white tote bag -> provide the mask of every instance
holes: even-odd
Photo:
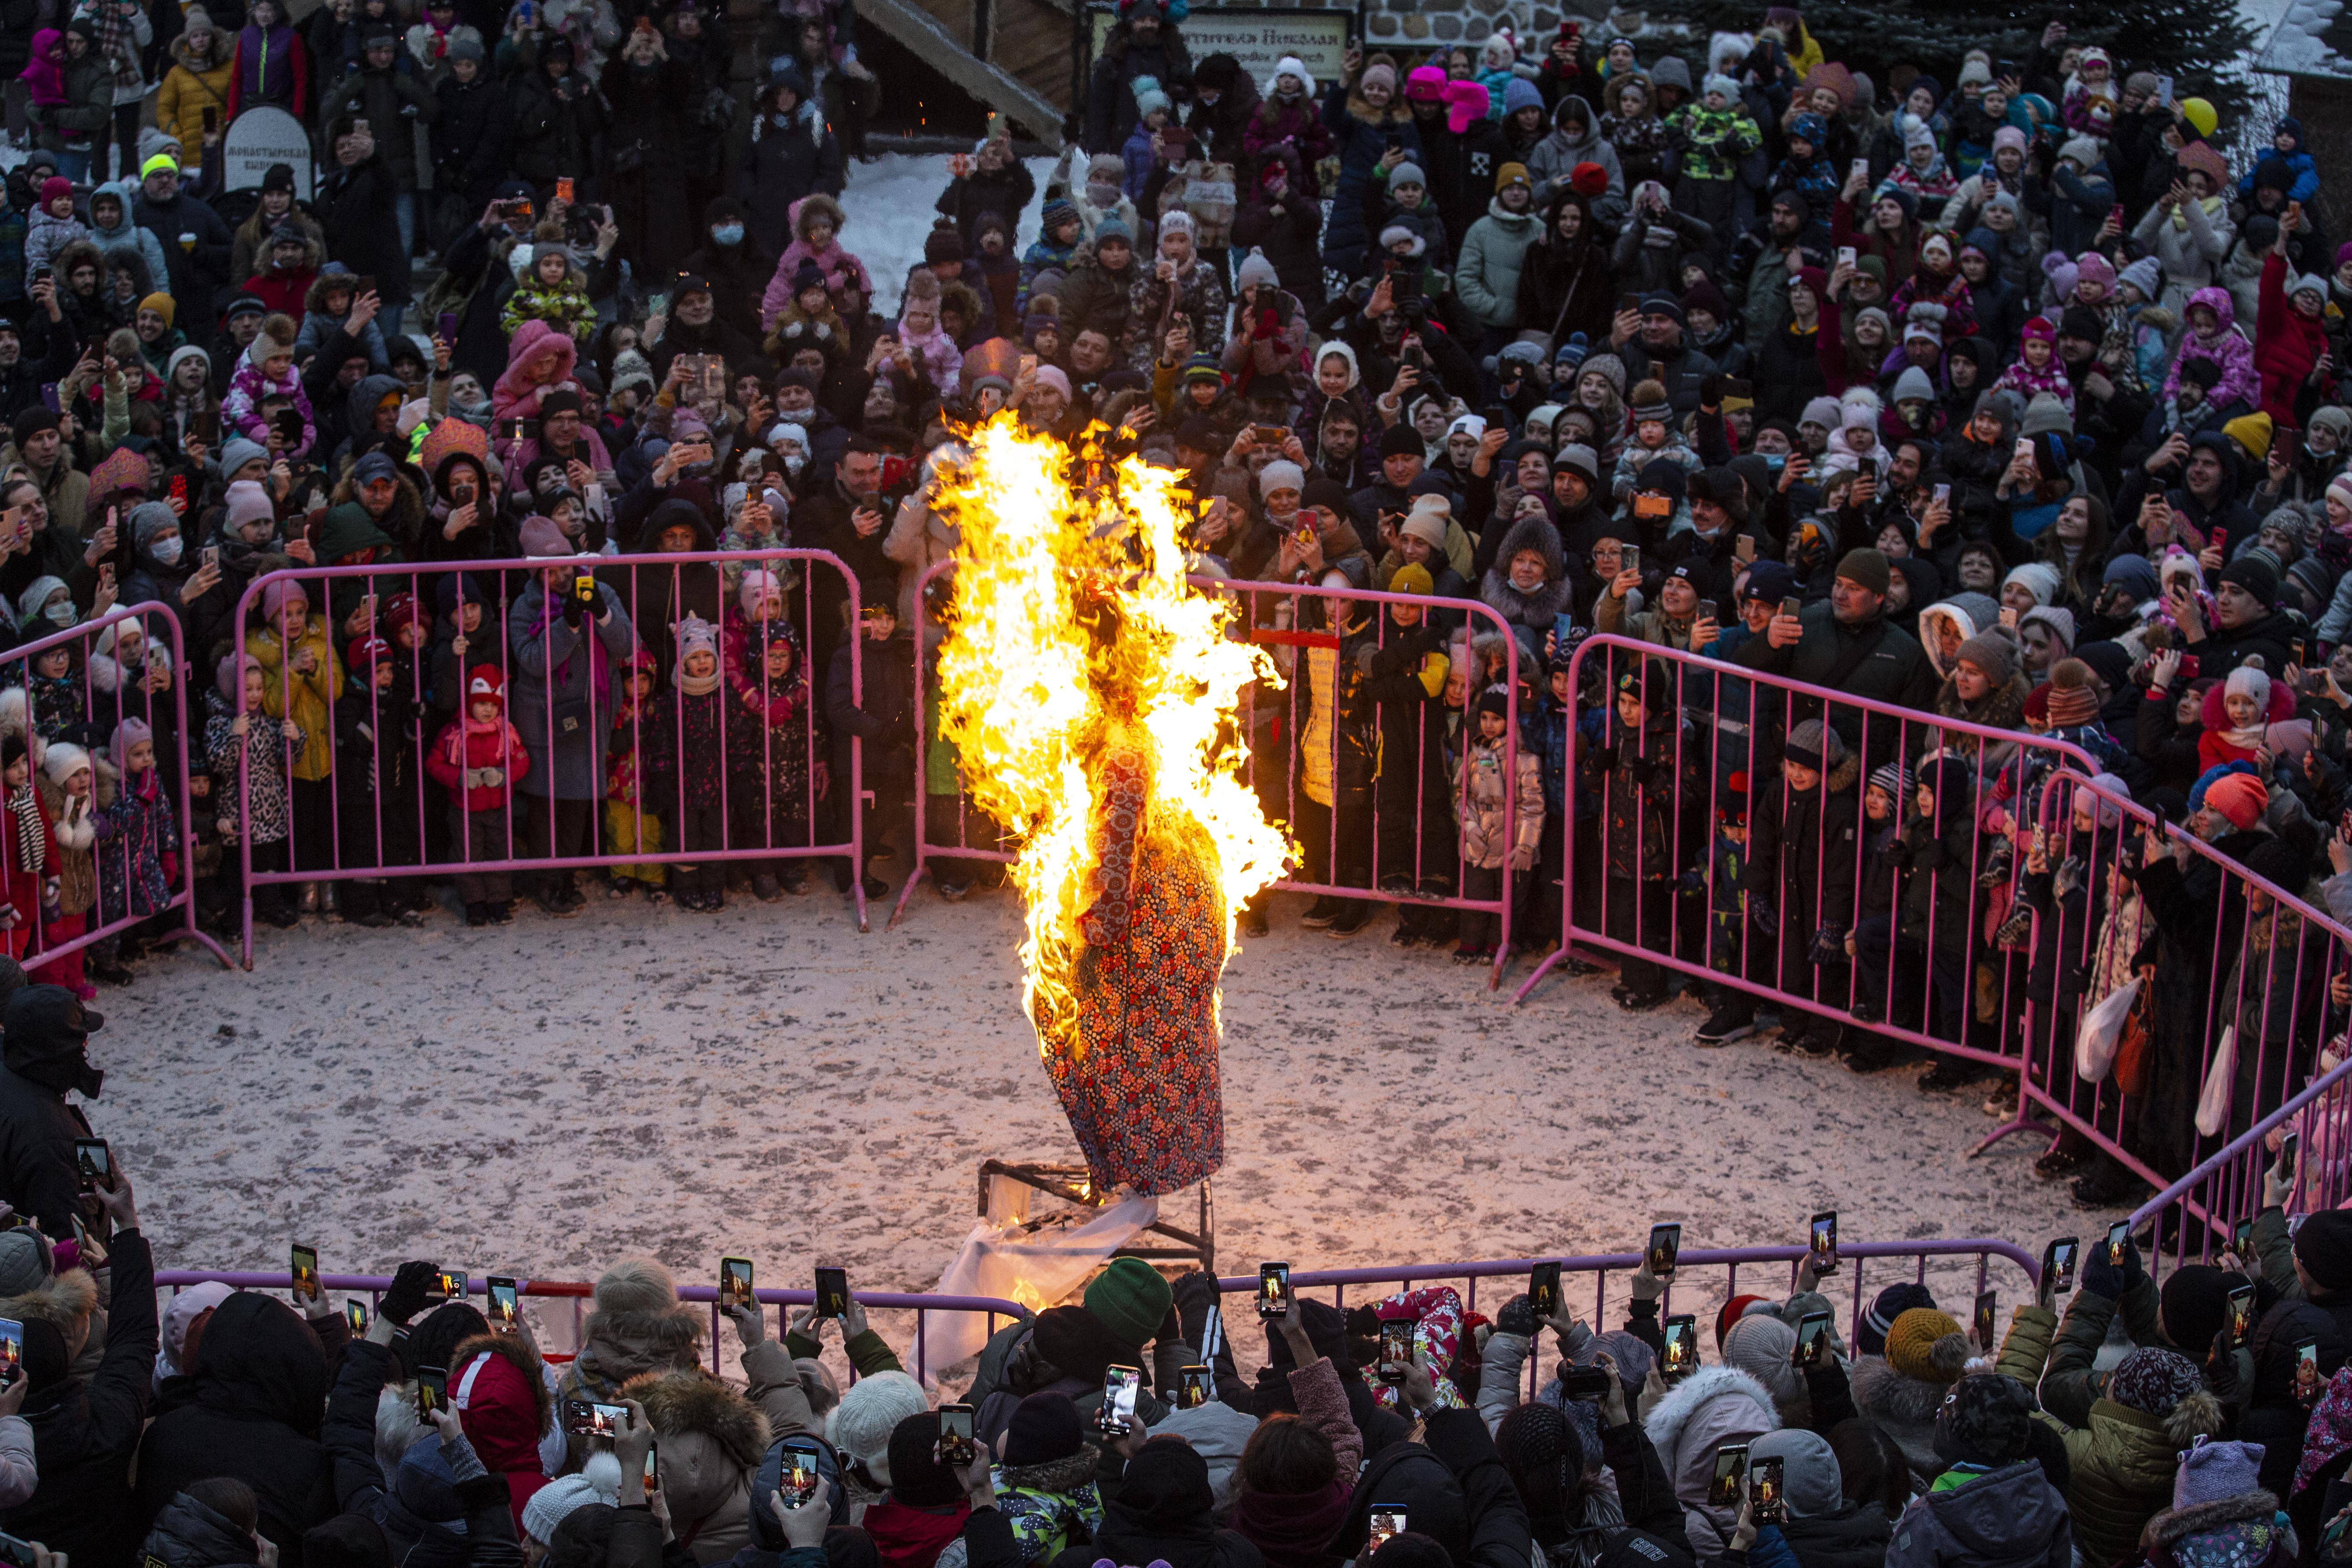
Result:
[[[2110,1072],[2118,1049],[2121,1031],[2139,994],[2142,980],[2137,974],[2114,991],[2082,1017],[2075,1047],[2075,1066],[2079,1078],[2093,1084],[2105,1080]]]
[[[2199,1100],[2195,1126],[2201,1136],[2214,1136],[2226,1123],[2233,1089],[2237,1037],[2234,1024],[2225,1027],[2217,1047]]]

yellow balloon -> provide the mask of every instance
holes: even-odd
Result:
[[[2213,105],[2204,99],[2192,97],[2182,100],[2179,107],[2183,117],[2193,126],[2201,137],[2210,137],[2218,122],[2218,114]]]

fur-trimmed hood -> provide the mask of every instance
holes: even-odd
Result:
[[[2258,1489],[2185,1508],[2164,1510],[2149,1518],[2141,1535],[2142,1551],[2149,1554],[2171,1547],[2189,1537],[2242,1522],[2268,1522],[2281,1508],[2275,1495],[2266,1490]]]
[[[0,1300],[0,1316],[18,1321],[45,1320],[68,1334],[86,1326],[100,1303],[95,1279],[88,1269],[78,1268],[47,1278],[32,1290],[22,1295]]]
[[[1759,1380],[1738,1368],[1719,1365],[1702,1367],[1669,1391],[1644,1420],[1643,1429],[1677,1483],[1680,1494],[1685,1443],[1695,1446],[1703,1439],[1709,1456],[1728,1433],[1753,1434],[1778,1429],[1781,1423],[1774,1399]]]
[[[647,1374],[632,1380],[620,1390],[624,1398],[639,1400],[660,1439],[696,1434],[710,1439],[740,1470],[756,1471],[771,1439],[769,1418],[743,1395],[699,1369]]]
[[[1932,1426],[1948,1388],[1947,1384],[1926,1382],[1898,1373],[1884,1356],[1862,1356],[1850,1367],[1850,1384],[1856,1408],[1861,1414],[1886,1423],[1915,1426]],[[1965,1351],[1964,1336],[1946,1336],[1947,1340],[1958,1340]]]
[[[459,1343],[452,1352],[451,1368],[453,1373],[471,1362],[478,1353],[488,1353],[509,1362],[530,1389],[536,1419],[534,1437],[550,1430],[553,1421],[553,1402],[543,1363],[534,1345],[521,1334],[494,1332],[472,1336]]]
[[[1029,1466],[1003,1466],[1002,1473],[1006,1487],[1049,1493],[1073,1493],[1095,1477],[1098,1460],[1094,1448],[1082,1447],[1080,1451],[1066,1458]]]
[[[595,1311],[585,1321],[582,1348],[572,1365],[582,1385],[613,1392],[620,1384],[646,1374],[692,1369],[698,1363],[703,1325],[697,1312],[682,1305],[661,1311]]]

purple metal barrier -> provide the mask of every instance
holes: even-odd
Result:
[[[345,910],[394,911],[404,898],[392,879],[455,876],[467,902],[506,903],[509,873],[525,873],[560,903],[577,900],[575,868],[619,868],[614,896],[675,878],[686,897],[723,897],[725,864],[753,861],[791,873],[792,863],[845,856],[863,871],[865,842],[864,740],[850,735],[848,780],[833,778],[822,715],[832,666],[845,658],[852,707],[863,700],[864,638],[855,575],[829,552],[781,550],[292,568],[255,578],[238,602],[237,683],[259,671],[258,708],[234,734],[225,714],[212,760],[224,783],[234,777],[239,825],[255,820],[254,733],[274,734],[264,805],[283,799],[284,834],[274,843],[239,833],[246,963],[250,966],[255,895],[299,882],[344,882]],[[690,710],[681,699],[679,640],[691,616],[712,636],[715,708]],[[487,663],[499,670],[503,731],[468,727],[470,672]],[[351,683],[343,657],[370,638],[371,681]],[[862,877],[850,885],[861,931],[867,925]],[[819,809],[833,810],[836,832],[820,833]],[[273,594],[281,625],[262,614]]]
[[[2091,761],[2078,747],[1814,686],[1619,635],[1588,637],[1572,658],[1572,691],[1598,659],[1610,689],[1597,737],[1564,736],[1571,822],[1564,837],[1562,932],[1628,961],[1632,976],[1675,969],[1721,989],[1843,1021],[1861,1016],[1877,1034],[2016,1070],[2022,1044],[2007,1026],[2023,1007],[2019,966],[1998,956],[2032,931],[2003,930],[2018,913],[2017,870],[2004,851],[2020,815],[2056,766]],[[1821,785],[1801,790],[1767,772],[1780,763],[1789,729],[1832,711],[1848,740],[1846,764],[1823,764]],[[1917,800],[1923,765],[1949,759],[1967,768],[1968,799],[1935,798],[1933,817],[1922,817]],[[1915,781],[1874,820],[1863,784],[1874,769],[1899,760]],[[1975,1017],[1975,970],[1998,961],[2000,990],[1990,1023]],[[1628,727],[1617,677],[1640,673],[1641,727]],[[1747,891],[1745,868],[1760,854],[1774,857],[1768,894]],[[1589,754],[1614,761],[1594,790],[1577,762]],[[1791,886],[1778,866],[1780,846],[1795,845],[1800,877]],[[1523,1001],[1567,951],[1564,943],[1518,989]],[[1906,910],[1905,897],[1925,877],[1924,919]],[[1924,971],[1931,977],[1916,995],[1906,983]],[[1843,765],[1857,775],[1832,789]],[[1593,822],[1575,820],[1589,802]]]
[[[43,829],[40,869],[28,866],[22,824],[5,825],[5,888],[0,888],[0,950],[19,960],[36,980],[85,985],[81,951],[155,921],[164,940],[193,940],[233,967],[226,950],[196,926],[196,846],[188,762],[187,668],[178,616],[163,603],[149,601],[113,608],[0,655],[0,688],[13,688],[25,703],[8,725],[26,736]],[[39,762],[48,747],[76,731],[88,735],[94,764],[105,755],[120,726],[132,720],[149,728],[154,758],[150,782],[131,788],[117,776],[111,801],[100,801],[96,766],[85,805],[61,794],[53,811]],[[86,828],[94,841],[78,850],[62,844],[61,829],[79,837]],[[57,920],[47,919],[45,883],[57,883]],[[158,807],[168,820],[170,835],[151,831]],[[72,828],[58,818],[65,813],[88,814]],[[156,862],[152,880],[142,863],[151,858]],[[69,910],[84,893],[92,900]]]
[[[1491,913],[1499,924],[1488,985],[1497,984],[1510,951],[1514,875],[1507,855],[1498,870],[1471,867],[1460,849],[1459,819],[1467,807],[1469,782],[1460,766],[1461,732],[1447,733],[1449,712],[1474,725],[1475,680],[1457,666],[1475,647],[1465,632],[1474,624],[1499,636],[1496,679],[1509,693],[1503,757],[1504,836],[1513,833],[1517,805],[1519,648],[1498,615],[1483,604],[1428,596],[1194,576],[1194,586],[1239,599],[1239,624],[1271,650],[1286,679],[1279,694],[1250,688],[1241,719],[1250,736],[1250,780],[1271,820],[1288,824],[1296,838],[1311,835],[1306,866],[1321,865],[1323,873],[1277,880],[1276,889],[1334,898]],[[953,837],[934,841],[933,825],[947,809],[918,792],[918,863],[893,910],[891,924],[902,917],[917,879],[937,859],[1008,862],[1015,858],[960,791],[952,799]],[[1401,664],[1417,649],[1447,658],[1448,687],[1405,701],[1404,683],[1421,677]],[[1393,702],[1409,717],[1414,752],[1392,770],[1381,742],[1380,709]],[[1371,689],[1372,670],[1385,662],[1401,666],[1380,673],[1398,685],[1400,696],[1383,699]],[[918,657],[918,704],[928,700],[930,643]],[[1498,886],[1494,897],[1469,896],[1465,885],[1491,876]],[[917,594],[950,570],[952,562],[926,571]],[[1416,612],[1416,627],[1402,626],[1391,606]],[[1308,773],[1310,746],[1321,768],[1319,782]],[[1302,603],[1316,601],[1313,629]],[[1418,628],[1444,626],[1443,637]],[[1313,798],[1318,783],[1328,799]],[[1268,765],[1279,757],[1278,780]]]
[[[1538,1258],[1290,1272],[1293,1290],[1331,1289],[1334,1305],[1345,1309],[1349,1287],[1370,1287],[1377,1295],[1428,1283],[1464,1281],[1464,1307],[1475,1311],[1479,1279],[1517,1276],[1511,1296],[1525,1289],[1525,1279],[1538,1262],[1559,1262],[1565,1276],[1591,1274],[1594,1287],[1591,1324],[1598,1331],[1608,1329],[1609,1280],[1612,1273],[1633,1274],[1644,1261],[1640,1252],[1548,1258]],[[1840,1267],[1851,1264],[1848,1341],[1850,1345],[1872,1295],[1865,1284],[1865,1260],[1886,1258],[1915,1259],[1914,1279],[1924,1283],[1930,1258],[1973,1257],[1977,1263],[1975,1292],[1985,1289],[1991,1258],[1998,1257],[2019,1266],[2030,1291],[2039,1281],[2038,1259],[2021,1247],[1997,1238],[1839,1243]],[[1677,1257],[1676,1281],[1668,1283],[1660,1304],[1661,1317],[1672,1310],[1673,1291],[1691,1268],[1727,1268],[1726,1297],[1738,1293],[1738,1270],[1743,1265],[1786,1264],[1790,1289],[1796,1287],[1799,1267],[1811,1252],[1804,1245],[1682,1250]],[[1222,1294],[1256,1293],[1260,1280],[1254,1275],[1219,1278]],[[1529,1392],[1536,1388],[1536,1355],[1529,1354]]]
[[[999,1317],[1026,1320],[1034,1314],[1019,1303],[1005,1299],[898,1292],[855,1291],[852,1300],[863,1309],[914,1310],[918,1325],[915,1338],[916,1376],[924,1377],[921,1324],[929,1311],[985,1312],[992,1335]],[[203,1283],[221,1283],[237,1289],[278,1289],[290,1286],[287,1271],[157,1270],[153,1280],[158,1289],[178,1289]],[[517,1279],[518,1294],[530,1299],[569,1299],[572,1303],[572,1343],[578,1344],[587,1302],[593,1300],[593,1282]],[[391,1276],[320,1274],[321,1291],[365,1292],[377,1301],[394,1281]],[[678,1285],[676,1292],[682,1300],[712,1303],[712,1372],[720,1372],[720,1318],[716,1286]],[[758,1289],[752,1294],[763,1305],[799,1307],[814,1304],[814,1289]],[[487,1296],[488,1276],[467,1277],[467,1296]],[[558,1352],[544,1359],[559,1362],[571,1358]]]
[[[2340,1044],[2333,1065],[2320,1056],[2332,1011],[2330,992],[2345,984],[2352,930],[2192,832],[2188,832],[2070,768],[2059,770],[2040,802],[2037,858],[2051,870],[2074,865],[2075,908],[2059,903],[2046,1024],[2030,1033],[2025,1098],[2160,1191],[2134,1215],[2136,1223],[2180,1206],[2171,1236],[2177,1260],[2189,1256],[2193,1226],[2200,1256],[2226,1241],[2232,1224],[2260,1210],[2266,1134],[2291,1122],[2304,1133],[2294,1194],[2306,1209],[2334,1206],[2347,1195],[2348,1129]],[[2148,1080],[2137,1094],[2126,1093],[2114,1070],[2088,1081],[2079,1074],[2076,1049],[2082,1018],[2136,975],[2157,989],[2149,1004]],[[2200,1132],[2190,1115],[2207,1093],[2221,1115],[2214,1133]],[[2262,837],[2247,835],[2232,847],[2259,856]],[[2208,819],[2206,828],[2223,837],[2228,823]],[[2233,1056],[2216,1068],[2226,1037]],[[1994,1136],[2032,1125],[2021,1118]]]

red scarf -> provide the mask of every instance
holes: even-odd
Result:
[[[887,1497],[867,1508],[862,1524],[873,1540],[885,1568],[933,1568],[947,1545],[958,1537],[970,1513],[969,1502],[960,1501],[948,1510],[911,1507]]]

